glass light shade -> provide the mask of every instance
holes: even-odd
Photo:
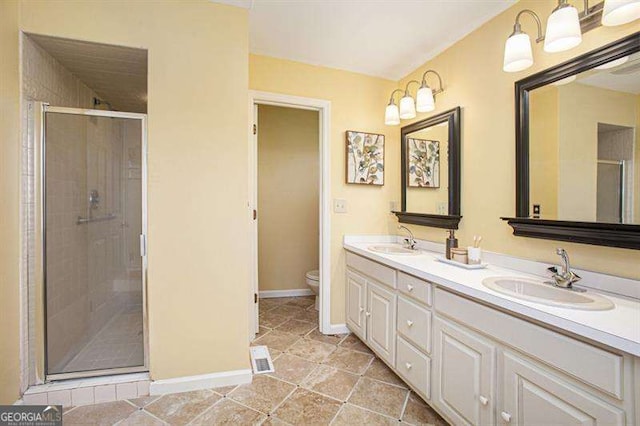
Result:
[[[400,115],[399,113],[401,119],[410,119],[416,117],[416,112],[414,99],[410,96],[405,95],[400,101]]]
[[[560,86],[568,84],[576,80],[577,76],[576,75],[572,75],[570,76],[552,83],[552,85],[556,86]]]
[[[547,21],[547,26],[543,49],[547,52],[559,52],[568,50],[580,44],[582,40],[580,24],[577,8],[571,6],[566,6],[554,11],[549,17]]]
[[[432,89],[427,86],[426,87],[422,87],[418,90],[416,98],[416,110],[419,112],[429,112],[435,110],[435,103]]]
[[[508,38],[505,44],[504,53],[503,70],[506,72],[516,72],[524,70],[533,65],[533,57],[530,38],[527,33],[517,33]]]
[[[629,56],[624,56],[624,57],[614,60],[599,66],[595,67],[595,69],[602,70],[613,68],[621,65],[629,61]]]
[[[626,24],[640,18],[640,0],[605,0],[603,9],[602,20],[602,24],[605,26],[614,26]]]
[[[392,104],[387,105],[385,113],[385,124],[388,125],[397,125],[401,122],[400,121],[398,106],[394,103]]]

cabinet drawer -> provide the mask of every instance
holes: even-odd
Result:
[[[347,266],[373,278],[377,281],[393,288],[396,288],[396,271],[393,269],[350,252],[346,252],[346,264]]]
[[[431,359],[423,354],[402,338],[398,336],[397,341],[396,371],[422,396],[427,399],[431,397],[430,393]]]
[[[432,301],[432,287],[431,283],[401,272],[398,272],[398,289],[404,294],[415,299],[420,302],[425,304],[431,307]]]
[[[619,399],[623,399],[623,357],[599,348],[528,322],[440,289],[435,290],[435,308],[438,313],[451,318],[469,327],[484,333],[574,377],[587,384]]]
[[[428,353],[431,353],[431,312],[401,296],[398,299],[398,321],[397,326],[398,332],[402,334],[405,338],[413,343],[420,349]]]

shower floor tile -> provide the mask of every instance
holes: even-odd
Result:
[[[120,313],[107,323],[83,349],[65,366],[64,371],[69,372],[139,366],[144,365],[143,331],[142,310],[141,305],[136,305]]]

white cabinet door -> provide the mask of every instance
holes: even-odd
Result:
[[[378,354],[382,358],[386,360],[389,364],[394,365],[395,359],[395,342],[396,338],[395,333],[396,323],[395,321],[396,295],[382,286],[371,281],[367,281],[367,342]]]
[[[361,276],[349,270],[347,273],[347,307],[346,311],[347,317],[347,324],[352,332],[364,340],[366,339],[366,319],[365,315],[366,303],[366,280]]]
[[[501,359],[503,378],[502,404],[499,408],[498,421],[504,425],[520,425],[535,426],[558,425],[625,425],[625,415],[623,411],[563,381],[545,369],[523,360],[519,356],[505,351]]]
[[[494,379],[496,371],[495,347],[475,333],[447,322],[439,317],[434,320],[434,339],[433,402],[455,425],[490,425],[495,424],[494,405]]]

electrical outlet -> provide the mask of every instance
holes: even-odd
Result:
[[[347,213],[347,201],[343,199],[334,199],[333,206],[334,213]]]
[[[389,203],[389,207],[391,212],[398,211],[398,202],[396,201],[390,201]]]
[[[437,214],[442,215],[446,215],[448,214],[447,203],[445,202],[439,202],[437,205]]]

